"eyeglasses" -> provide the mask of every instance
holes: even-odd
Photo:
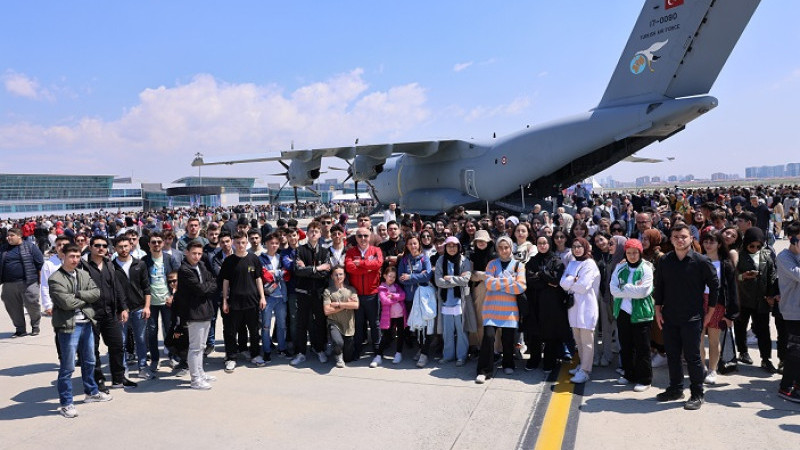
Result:
[[[363,239],[369,238],[370,235],[366,234],[357,234],[356,237],[359,238],[365,238]]]
[[[176,283],[179,281],[176,279],[171,279],[167,281],[169,282],[167,283],[172,284]]]
[[[161,240],[153,240],[149,242],[151,243],[149,244],[154,245],[162,245],[163,243],[163,241]]]
[[[421,239],[431,239],[431,236],[427,235],[423,235],[422,234]]]
[[[93,244],[93,247],[96,248],[108,248],[108,244]]]

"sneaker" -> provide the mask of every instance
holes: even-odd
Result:
[[[461,367],[465,365],[465,360],[463,359],[457,359],[455,365],[457,367]]]
[[[96,394],[90,395],[86,395],[84,399],[84,403],[103,402],[107,402],[112,400],[113,398],[112,396],[103,392],[98,391]]]
[[[704,383],[710,385],[714,385],[716,382],[717,372],[712,370],[712,371],[708,372],[708,373],[704,380]]]
[[[486,381],[486,376],[482,374],[479,374],[475,379],[475,383],[478,384],[484,384]]]
[[[696,394],[692,394],[689,400],[686,401],[684,405],[684,409],[689,410],[700,410],[701,406],[704,401],[704,397],[702,394],[698,395]]]
[[[27,336],[27,332],[25,331],[17,331],[10,337],[15,338]]]
[[[265,353],[263,356],[264,361],[268,363],[272,361],[271,354],[271,353],[267,352],[269,353]]]
[[[623,376],[625,375],[624,369],[620,368],[622,367],[617,367],[619,368],[615,369],[615,372],[620,375]]]
[[[539,361],[536,360],[532,358],[529,358],[526,362],[525,366],[525,370],[527,371],[531,371],[535,369],[539,366]]]
[[[206,381],[202,379],[199,379],[201,380],[191,382],[191,387],[192,389],[203,390],[210,390],[213,386]]]
[[[224,365],[224,371],[227,373],[233,373],[234,370],[236,366],[236,361],[232,359],[231,360],[227,360]]]
[[[770,360],[763,360],[760,367],[768,373],[773,374],[777,373],[777,370]]]
[[[416,364],[417,367],[420,368],[424,368],[428,361],[428,356],[424,354],[420,354],[420,356]]]
[[[203,354],[204,352],[204,356],[208,356],[215,351],[215,346],[211,344],[207,344],[205,348]]]
[[[324,351],[320,352],[318,352],[317,355],[320,363],[326,363],[328,360],[328,358]]]
[[[572,369],[569,369],[568,372],[570,375],[575,375],[580,369],[580,367],[576,367]]]
[[[147,380],[155,379],[156,377],[149,369],[145,367],[146,368],[141,368],[138,373],[138,377],[142,379]]]
[[[190,373],[188,368],[180,368],[176,374],[177,377],[185,377],[189,375]]]
[[[504,370],[505,375],[513,375],[514,373],[514,369],[510,367],[505,367]]]
[[[779,389],[778,396],[786,400],[797,403],[800,403],[800,391],[794,388],[790,388],[787,390]]]
[[[33,328],[31,333],[29,334],[32,336],[36,336],[40,334],[40,329],[38,328]]]
[[[292,366],[296,366],[306,361],[306,356],[303,354],[297,354],[290,362],[291,367]]]
[[[335,366],[338,368],[346,368],[345,363],[343,359],[343,355],[341,354],[337,354],[339,355],[335,355]]]
[[[102,381],[97,382],[98,388],[99,391],[108,394],[110,391],[108,387],[106,386],[105,382],[101,380]]]
[[[208,382],[212,382],[217,381],[217,378],[215,376],[207,374],[208,373],[203,373],[202,377],[203,381]]]
[[[265,362],[264,358],[260,355],[253,358],[251,359],[251,363],[252,363],[259,367],[262,367],[266,365],[266,360]]]
[[[392,363],[395,364],[399,364],[402,362],[403,358],[401,353],[400,352],[396,352],[393,359]]]
[[[628,379],[623,376],[622,376],[618,378],[617,383],[617,384],[624,385],[630,384],[630,382]]]
[[[111,388],[117,389],[120,388],[134,388],[138,386],[138,383],[132,381],[127,378],[123,378],[123,380],[119,382],[113,382],[111,386]]]
[[[643,392],[649,389],[650,387],[650,385],[638,384],[636,384],[633,389],[634,392]]]
[[[753,361],[749,354],[747,352],[743,352],[739,354],[739,361],[743,363],[743,364],[752,365]]]
[[[651,363],[652,367],[655,368],[666,366],[668,361],[667,357],[659,353],[655,353],[652,358]]]
[[[776,371],[778,374],[783,375],[784,371],[784,362],[782,361],[780,361]]]
[[[586,383],[590,378],[589,374],[582,370],[579,370],[571,379],[570,377],[570,381],[575,384],[579,384]]]
[[[376,368],[380,366],[382,362],[382,358],[381,355],[376,355],[372,361],[369,365],[370,368]]]
[[[453,361],[455,360],[452,358],[443,358],[438,361],[443,364],[454,362]]]
[[[679,400],[684,397],[683,388],[675,389],[667,388],[666,390],[656,395],[657,401],[662,402]]]
[[[78,416],[78,412],[73,403],[68,405],[60,407],[59,411],[61,415],[67,418],[74,418]]]

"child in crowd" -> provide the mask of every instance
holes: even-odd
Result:
[[[396,352],[393,361],[393,365],[402,362],[403,338],[403,331],[406,325],[405,293],[402,287],[396,284],[397,276],[397,268],[393,266],[388,266],[384,269],[382,277],[383,281],[379,287],[378,291],[381,307],[380,327],[382,332],[378,353],[370,364],[371,369],[377,367],[382,363],[383,353],[397,335]]]

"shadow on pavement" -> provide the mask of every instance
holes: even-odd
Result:
[[[43,372],[57,372],[59,368],[58,364],[50,363],[39,363],[23,366],[12,367],[0,370],[0,376],[18,377]]]

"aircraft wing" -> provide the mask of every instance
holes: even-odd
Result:
[[[216,165],[228,165],[244,163],[266,162],[273,161],[278,161],[282,159],[281,157],[255,157],[251,158],[239,159],[216,161],[206,161],[202,156],[198,156],[191,162],[193,167],[201,166]]]
[[[293,150],[281,152],[281,159],[307,161],[324,157],[337,157],[345,159],[351,159],[356,156],[362,155],[377,159],[385,159],[394,154],[406,154],[418,157],[428,157],[446,149],[458,140],[432,140],[430,141],[408,142],[400,143],[368,145],[357,145],[346,147],[338,147],[303,150]]]
[[[640,157],[631,155],[623,159],[622,161],[638,163],[658,163],[663,162],[665,161],[661,159],[651,158]]]

